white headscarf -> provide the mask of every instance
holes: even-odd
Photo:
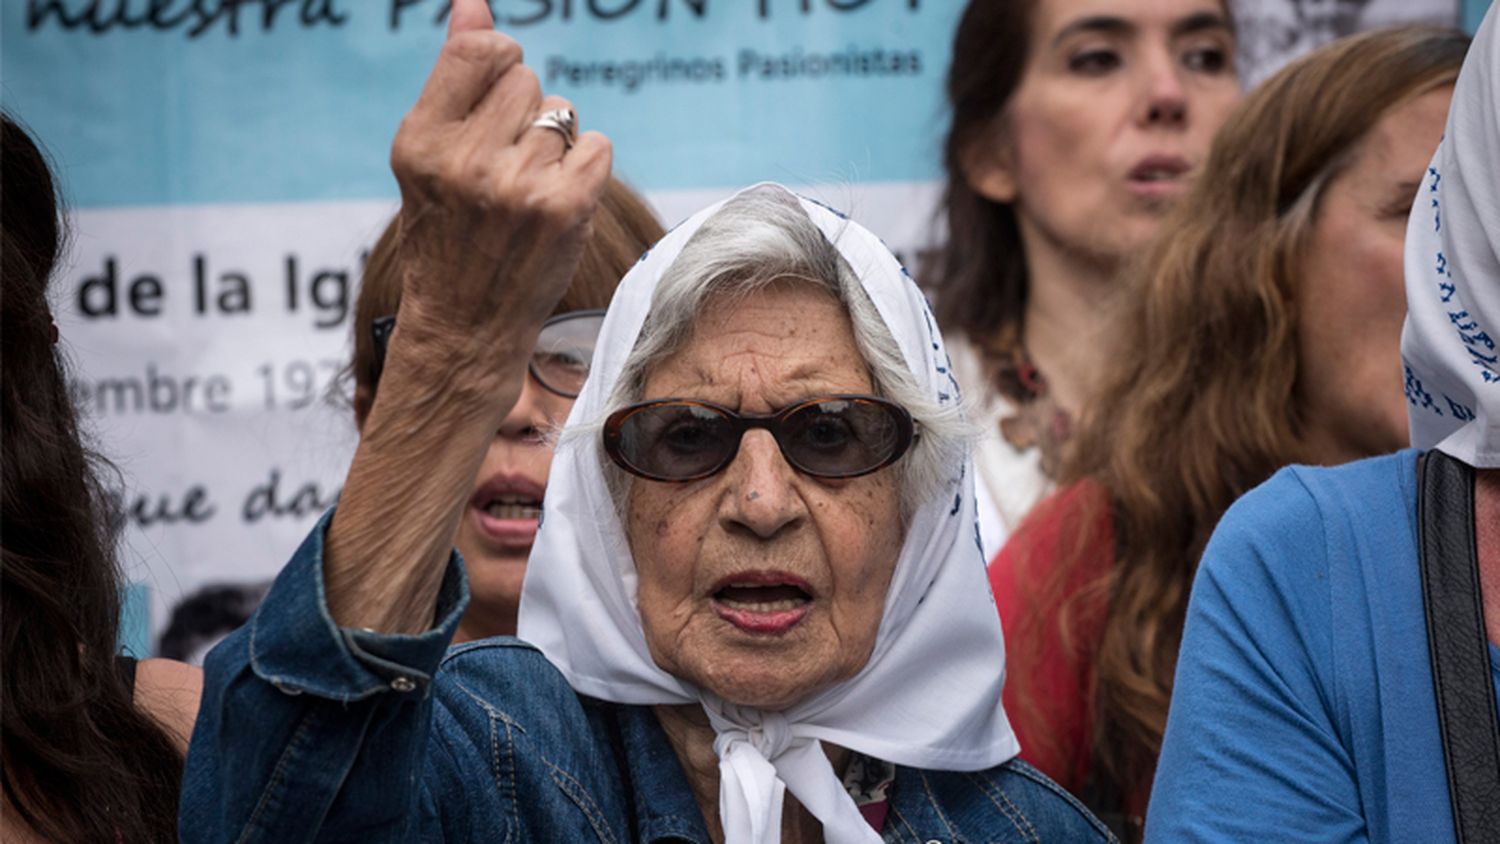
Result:
[[[1413,446],[1435,448],[1477,468],[1500,468],[1500,45],[1496,45],[1496,13],[1492,8],[1480,27],[1459,76],[1442,143],[1434,157],[1411,214],[1406,237],[1405,265],[1408,314],[1401,341]]]
[[[580,694],[628,705],[702,703],[718,735],[721,821],[729,844],[779,842],[784,791],[788,789],[822,823],[828,842],[880,841],[843,787],[817,742],[826,741],[891,763],[935,770],[983,770],[1015,756],[1019,746],[1000,705],[1004,655],[1001,631],[978,543],[971,464],[967,453],[932,499],[916,508],[897,562],[871,660],[857,675],[778,713],[733,706],[659,669],[649,654],[636,604],[637,576],[623,527],[606,487],[599,437],[564,439],[552,463],[544,518],[525,581],[518,635],[538,646]],[[801,198],[801,207],[843,256],[868,292],[918,385],[945,405],[960,401],[940,336],[921,292],[877,237],[824,206]],[[604,322],[590,376],[569,418],[569,425],[599,421],[643,324],[657,283],[695,233],[724,203],[698,213],[666,236],[624,277]]]

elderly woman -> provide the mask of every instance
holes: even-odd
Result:
[[[607,143],[594,134],[572,139],[480,2],[454,5],[451,40],[394,146],[411,262],[385,369],[339,508],[298,551],[253,621],[209,656],[203,709],[187,771],[181,831],[187,840],[422,840],[653,841],[1106,840],[1107,834],[1077,803],[1021,762],[1000,704],[1002,646],[976,540],[966,435],[942,345],[919,292],[873,235],[823,208],[766,185],[699,214],[666,236],[622,281],[552,470],[547,507],[523,597],[519,632],[536,644],[496,638],[445,650],[467,598],[463,569],[447,545],[493,425],[514,403],[537,328],[571,274],[590,206],[607,176]],[[506,227],[508,250],[491,255],[456,234],[475,224]],[[445,500],[445,512],[415,511]]]

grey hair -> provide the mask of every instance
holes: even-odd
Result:
[[[701,312],[722,296],[745,297],[776,282],[795,281],[826,292],[847,308],[858,349],[866,363],[875,394],[904,406],[915,420],[919,434],[910,451],[893,468],[900,472],[901,511],[905,520],[959,472],[965,448],[975,436],[960,407],[941,404],[917,384],[892,333],[847,261],[805,212],[794,195],[779,187],[766,186],[743,192],[706,221],[690,239],[656,286],[649,314],[600,419],[585,429],[596,434],[609,414],[642,400],[648,373],[690,340]],[[612,495],[622,513],[632,477],[612,464],[600,450]]]

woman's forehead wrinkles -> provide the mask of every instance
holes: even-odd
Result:
[[[787,336],[810,336],[822,333],[825,327],[825,320],[832,317],[832,313],[817,319],[806,319],[803,314],[777,306],[753,301],[746,303],[738,312],[722,308],[708,311],[700,320],[698,330],[694,332],[693,342],[720,342],[736,336],[781,343]]]
[[[751,375],[758,380],[775,382],[819,378],[859,377],[866,368],[856,349],[820,345],[809,347],[791,341],[769,347],[733,349],[707,354],[691,363],[692,369],[718,381],[727,377],[738,378]]]
[[[804,399],[819,395],[868,392],[873,388],[867,367],[856,361],[843,362],[826,358],[814,358],[800,361],[784,369],[774,361],[745,366],[730,362],[739,355],[732,355],[713,361],[695,361],[669,371],[659,371],[657,377],[648,380],[647,399],[674,397],[708,400],[735,409],[750,406],[754,413],[777,409]]]

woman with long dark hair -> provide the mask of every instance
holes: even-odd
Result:
[[[114,554],[110,513],[96,473],[97,459],[84,447],[66,381],[55,323],[47,299],[48,284],[61,255],[66,233],[52,176],[40,148],[9,116],[0,117],[0,160],[4,180],[0,198],[0,283],[0,334],[4,339],[0,443],[3,510],[0,538],[0,642],[3,658],[3,813],[0,836],[4,841],[139,842],[174,840],[183,756],[197,706],[201,675],[193,668],[160,659],[139,663],[116,656],[122,580]]]
[[[953,120],[943,149],[947,180],[943,209],[949,234],[936,261],[924,269],[924,283],[935,290],[937,314],[951,343],[955,372],[986,430],[976,452],[982,539],[991,556],[1052,485],[1075,419],[1087,406],[1103,353],[1104,323],[1122,265],[1150,243],[1167,212],[1188,189],[1203,163],[1213,136],[1241,95],[1234,69],[1235,33],[1224,0],[975,0],[969,3],[957,30],[947,90]]]

